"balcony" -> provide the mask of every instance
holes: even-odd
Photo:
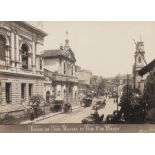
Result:
[[[54,72],[52,80],[55,81],[67,82],[76,83],[78,82],[78,78],[76,77],[64,75],[56,74]]]
[[[63,82],[78,83],[78,78],[74,76],[72,76],[64,75],[52,72],[48,70],[44,69],[44,75],[49,77],[53,80],[51,81]]]

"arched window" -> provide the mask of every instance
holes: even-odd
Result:
[[[72,77],[74,74],[74,66],[72,64],[71,73]]]
[[[46,93],[46,102],[49,103],[50,99],[50,92],[48,90]]]
[[[4,62],[5,58],[5,41],[4,37],[0,35],[0,60],[3,60]]]
[[[141,63],[141,57],[139,57],[138,60],[139,63]]]
[[[42,70],[43,66],[42,61],[42,57],[40,57],[39,61],[40,61],[39,65],[40,63],[40,70]]]
[[[22,65],[22,69],[28,69],[28,46],[25,44],[23,44],[21,48],[21,53],[22,51],[21,55]]]

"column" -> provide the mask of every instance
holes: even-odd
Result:
[[[6,67],[7,67],[11,66],[10,65],[9,52],[9,46],[7,44],[6,48],[5,53]]]
[[[32,70],[32,58],[33,54],[31,48],[29,46],[28,57],[28,69],[31,70]]]
[[[42,71],[44,71],[43,67],[44,69],[44,57],[42,56],[41,60],[42,58]]]
[[[33,54],[29,53],[28,62],[28,69],[31,70],[32,70],[32,55]]]
[[[73,75],[71,76],[75,76],[75,67],[73,63],[72,69]]]
[[[59,59],[59,73],[62,74],[63,74],[62,69],[62,59]]]
[[[17,33],[16,35],[16,56],[17,68],[20,68],[20,62],[19,59],[20,61],[19,54],[19,37]]]
[[[15,66],[15,61],[14,63],[15,59],[15,54],[14,41],[14,32],[11,32],[11,67],[14,68]]]
[[[32,45],[32,62],[33,72],[37,71],[36,70],[36,55],[35,46],[35,42],[33,40]]]

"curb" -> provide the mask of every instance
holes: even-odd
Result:
[[[58,112],[56,113],[51,116],[49,116],[42,118],[39,119],[31,122],[25,123],[26,124],[32,124],[40,121],[48,118],[53,117],[60,114],[63,114],[65,112]],[[71,110],[75,110],[81,107],[82,106],[78,106],[74,108]]]

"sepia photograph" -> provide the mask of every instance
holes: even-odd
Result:
[[[0,132],[80,132],[145,132],[155,132],[155,51],[155,22],[143,21],[0,21]]]

